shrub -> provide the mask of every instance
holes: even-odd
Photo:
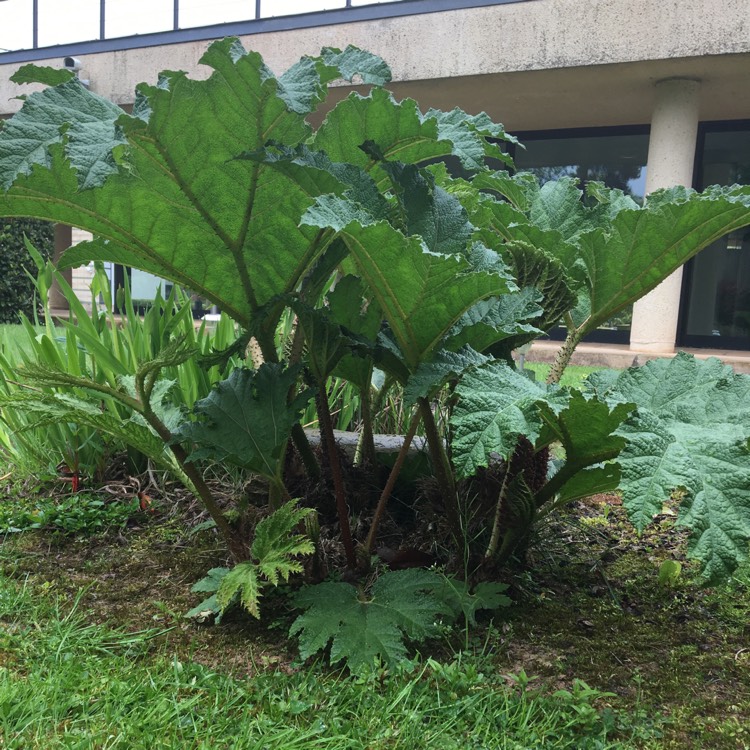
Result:
[[[21,314],[31,318],[37,310],[40,303],[35,293],[33,278],[36,268],[26,249],[24,236],[35,246],[43,257],[48,258],[52,256],[54,245],[54,234],[53,225],[47,222],[27,219],[11,219],[0,219],[0,323],[17,323]]]
[[[65,217],[96,237],[66,252],[61,264],[72,266],[95,259],[125,263],[171,279],[216,304],[242,327],[240,338],[217,359],[244,352],[252,338],[264,361],[257,369],[241,362],[186,418],[164,408],[169,386],[160,373],[192,360],[195,350],[178,338],[138,364],[132,380],[102,380],[66,372],[65,365],[26,370],[43,387],[71,386],[91,399],[69,416],[89,421],[103,394],[133,415],[131,420],[170,448],[163,452],[200,496],[238,564],[253,555],[243,524],[231,526],[201,476],[204,458],[232,464],[265,478],[271,511],[289,502],[300,462],[289,462],[292,443],[314,489],[306,501],[322,512],[333,495],[338,529],[348,572],[366,572],[384,513],[413,437],[424,431],[440,505],[429,543],[469,571],[491,569],[521,553],[538,518],[577,498],[621,488],[638,525],[645,523],[671,488],[687,490],[679,518],[695,535],[690,549],[709,580],[727,575],[746,556],[750,531],[747,381],[716,364],[699,365],[683,358],[617,380],[605,374],[581,390],[557,386],[577,344],[592,330],[623,311],[699,251],[730,231],[750,224],[750,187],[708,188],[702,195],[682,187],[656,192],[641,207],[621,191],[566,178],[540,186],[533,176],[493,168],[514,166],[498,143],[515,140],[484,114],[420,110],[413,100],[398,101],[383,87],[391,75],[383,60],[355,48],[326,49],[275,78],[259,56],[229,39],[212,44],[201,61],[214,70],[204,81],[167,71],[156,86],[140,85],[134,113],[128,114],[58,72],[26,65],[16,79],[54,84],[31,97],[0,133],[0,213]],[[330,378],[341,377],[359,392],[363,420],[361,456],[374,455],[370,402],[373,391],[401,387],[407,426],[401,450],[362,531],[350,523],[352,501],[362,488],[349,479],[337,448],[328,398]],[[562,320],[569,331],[545,386],[514,368],[512,353]],[[325,101],[331,80],[356,76],[370,91],[351,94],[333,107],[316,130],[307,118]],[[323,456],[313,454],[300,419],[314,401]],[[230,578],[235,591],[252,582],[257,559]],[[478,495],[486,500],[467,529],[468,498]],[[468,178],[455,178],[443,162],[458,158]],[[549,462],[552,445],[561,447],[561,460]],[[98,429],[118,430],[96,416]],[[721,468],[722,456],[729,456],[733,471]],[[306,606],[326,592],[304,595]]]

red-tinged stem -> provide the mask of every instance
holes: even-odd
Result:
[[[316,400],[321,433],[321,440],[328,457],[329,466],[333,482],[339,523],[348,567],[352,569],[356,568],[356,556],[350,528],[348,509],[341,465],[335,441],[333,426],[328,403],[328,396],[324,382],[319,387]]]
[[[421,418],[421,414],[418,410],[413,417],[403,443],[400,449],[385,486],[381,494],[371,525],[368,535],[365,547],[368,557],[372,550],[379,525],[385,510],[386,506],[407,456]]]

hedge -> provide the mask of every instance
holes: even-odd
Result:
[[[46,222],[24,219],[0,219],[0,323],[18,323],[20,312],[28,316],[33,316],[35,304],[34,286],[28,274],[36,271],[35,265],[28,254],[24,242],[24,234],[44,257],[51,257],[54,249],[54,225]]]

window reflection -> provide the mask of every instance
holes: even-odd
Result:
[[[377,4],[382,4],[385,2],[399,2],[402,0],[352,0],[351,5],[354,6],[372,5]]]
[[[645,195],[646,162],[648,147],[648,136],[646,132],[629,135],[609,135],[550,138],[520,137],[527,150],[517,149],[514,158],[518,171],[529,171],[537,175],[542,183],[566,176],[577,177],[583,185],[591,181],[602,181],[607,187],[620,189],[640,203]]]
[[[723,238],[701,252],[694,258],[689,275],[686,332],[688,336],[712,337],[685,342],[703,346],[714,345],[721,348],[739,346],[746,347],[750,329],[750,230],[742,229]],[[702,165],[702,187],[713,185],[750,184],[750,130],[740,130],[732,132],[708,132],[705,137]]]
[[[106,0],[105,13],[105,34],[107,38],[129,36],[171,30],[173,26],[173,0]]]
[[[269,17],[307,13],[317,11],[339,9],[345,7],[345,0],[262,0],[261,5],[261,16],[265,18]]]
[[[33,48],[33,25],[32,4],[27,0],[8,0],[0,3],[0,53],[8,51]]]
[[[184,28],[206,26],[237,21],[251,20],[255,18],[255,0],[214,0],[214,2],[206,2],[206,0],[180,0],[179,13],[179,27]]]
[[[576,177],[582,186],[591,181],[603,182],[607,187],[619,189],[641,204],[645,195],[646,165],[648,150],[648,128],[636,128],[634,132],[619,134],[603,133],[594,131],[590,134],[551,136],[537,133],[518,136],[527,149],[516,148],[514,156],[517,171],[526,171],[535,174],[541,183],[566,177]],[[632,320],[632,305],[603,324],[588,340],[627,343]],[[562,329],[552,332],[553,338],[562,338]]]

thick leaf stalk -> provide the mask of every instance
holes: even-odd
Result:
[[[425,434],[434,472],[440,486],[440,490],[450,529],[455,538],[459,538],[461,533],[461,525],[459,505],[455,477],[445,447],[444,440],[440,434],[429,402],[424,398],[420,398],[417,403],[425,430]]]
[[[526,438],[520,437],[513,455],[507,465],[503,480],[498,496],[490,541],[485,556],[486,560],[496,556],[499,562],[505,562],[516,549],[528,538],[536,518],[535,494],[546,482],[549,451],[546,447],[535,453],[534,447]]]
[[[422,414],[418,411],[412,418],[408,430],[386,483],[380,496],[367,538],[365,549],[368,555],[372,552],[380,523],[384,514],[386,506],[410,449],[412,441],[416,433]]]
[[[316,395],[316,400],[321,432],[321,441],[327,454],[328,461],[334,488],[340,530],[348,567],[352,569],[356,568],[357,561],[350,527],[348,506],[339,453],[337,449],[325,384],[321,384]]]
[[[584,334],[584,329],[573,326],[571,321],[565,341],[559,350],[546,380],[547,384],[558,384],[576,349]]]
[[[240,562],[248,558],[248,545],[242,541],[235,530],[231,527],[199,470],[187,457],[185,450],[179,444],[174,442],[174,437],[165,424],[158,418],[148,404],[141,412],[143,417],[159,436],[170,448],[179,466],[195,487],[199,497],[226,543],[234,562]]]

